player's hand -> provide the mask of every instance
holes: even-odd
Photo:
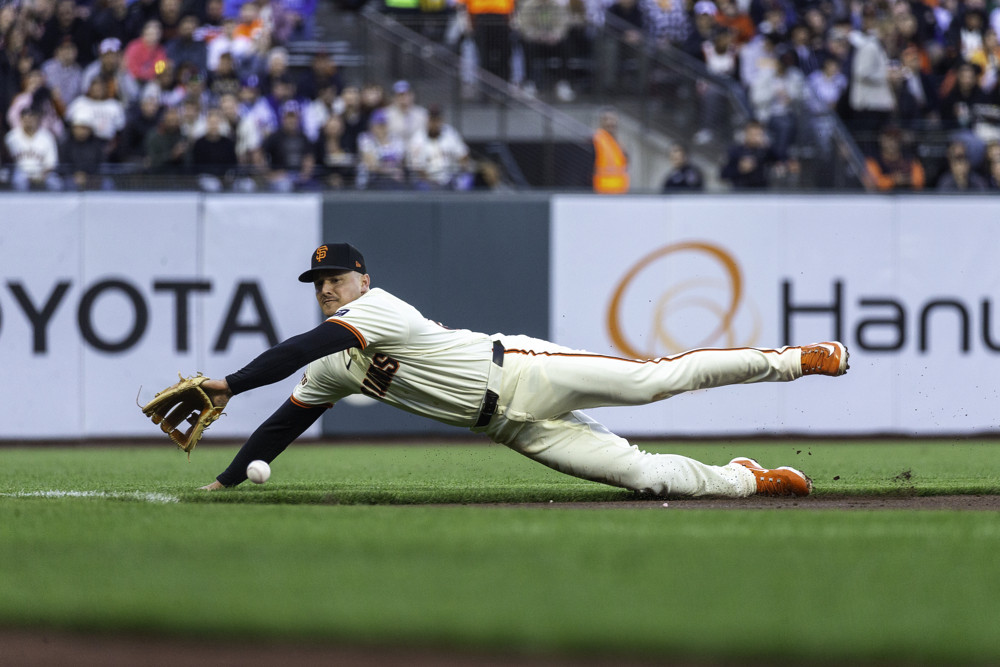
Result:
[[[209,379],[204,381],[201,386],[212,400],[213,404],[218,407],[225,407],[229,400],[233,395],[226,380]]]
[[[199,490],[208,491],[213,491],[218,490],[224,488],[222,484],[216,480],[209,484],[198,488]]]

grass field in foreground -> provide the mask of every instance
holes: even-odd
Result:
[[[546,511],[464,506],[457,503],[565,500],[631,500],[633,494],[559,475],[497,446],[294,447],[276,461],[271,482],[208,495],[191,491],[225,466],[236,449],[200,447],[189,462],[170,448],[19,448],[0,451],[0,626],[53,627],[109,632],[147,632],[189,636],[300,639],[358,644],[448,646],[500,651],[742,660],[780,656],[786,661],[996,664],[1000,659],[995,619],[1000,618],[1000,522],[995,512],[641,510]],[[815,477],[818,494],[1000,493],[996,443],[749,443],[671,445],[668,450],[719,464],[744,453],[768,465],[795,465]],[[53,491],[104,494],[68,497]]]

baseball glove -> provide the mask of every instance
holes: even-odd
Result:
[[[190,454],[201,438],[204,430],[223,414],[223,408],[215,406],[207,393],[200,385],[209,378],[198,372],[197,376],[185,378],[179,374],[180,381],[156,394],[153,399],[142,408],[143,413],[155,424],[160,424],[161,429],[182,450]],[[185,422],[191,426],[185,431],[181,430]]]

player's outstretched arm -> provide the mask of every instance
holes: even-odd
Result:
[[[217,477],[216,481],[200,488],[207,491],[211,491],[240,484],[247,479],[246,468],[251,461],[260,460],[270,463],[290,444],[311,426],[325,411],[327,406],[304,406],[287,399],[277,410],[254,431],[236,455],[227,469]]]

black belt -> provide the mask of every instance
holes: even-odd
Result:
[[[491,390],[487,389],[479,417],[474,427],[483,427],[487,425],[496,411],[499,397],[497,393]],[[505,350],[502,344],[498,341],[494,341],[492,360],[494,364],[502,367],[504,359]]]

